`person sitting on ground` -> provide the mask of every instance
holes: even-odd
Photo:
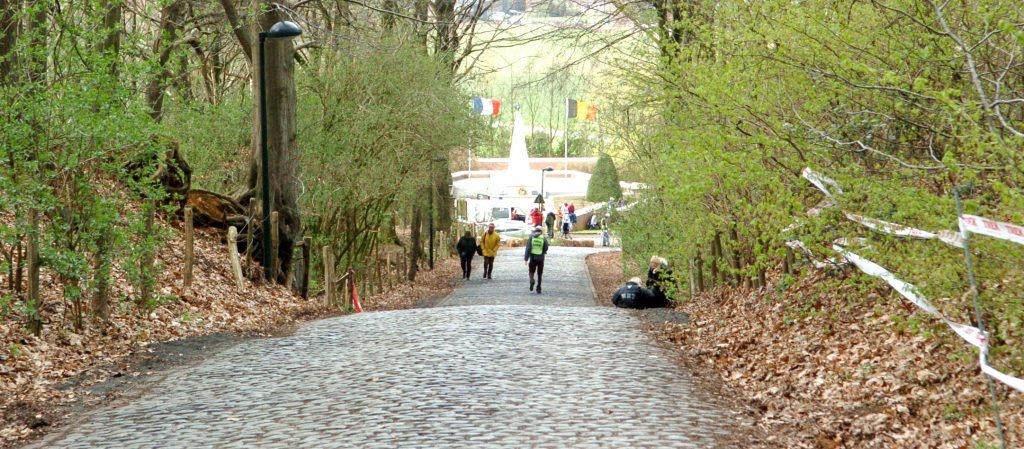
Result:
[[[650,258],[646,287],[651,290],[654,296],[654,300],[649,307],[669,307],[671,299],[667,296],[666,287],[671,279],[671,272],[669,269],[668,263],[665,259],[655,255]]]
[[[456,246],[457,251],[460,256],[460,261],[464,279],[469,279],[472,266],[472,260],[478,249],[478,247],[475,239],[470,231],[466,231],[463,237],[461,237]]]
[[[633,277],[627,281],[627,283],[615,293],[612,299],[613,306],[621,308],[642,309],[648,308],[654,301],[654,294],[647,288],[640,286],[640,277]]]

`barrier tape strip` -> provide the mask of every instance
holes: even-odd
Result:
[[[815,172],[808,167],[806,167],[802,172],[802,176],[813,184],[827,196],[832,198],[832,194],[825,186],[825,184],[831,185],[835,189],[838,194],[842,194],[843,192],[837,181]]]
[[[894,236],[924,239],[937,239],[954,247],[963,248],[963,239],[961,234],[953,231],[942,230],[935,233],[859,215],[843,211],[844,215],[850,220],[873,230]],[[801,172],[803,176],[829,198],[807,211],[809,216],[816,216],[825,208],[836,204],[831,199],[833,195],[825,186],[826,184],[834,187],[838,193],[843,193],[836,181],[813,171],[808,167]],[[1024,227],[1016,229],[1022,233],[1020,243],[1024,244]]]
[[[789,240],[784,242],[789,248],[802,250],[817,269],[823,269],[832,266],[837,266],[842,264],[842,262],[837,262],[833,259],[828,259],[824,262],[818,260],[812,252],[800,240]]]
[[[969,232],[986,235],[1020,244],[1024,244],[1024,227],[1018,226],[1013,224],[991,220],[981,217],[970,215],[964,215],[959,218],[960,229],[962,233]]]
[[[919,294],[915,286],[899,279],[886,269],[835,244],[833,248],[843,256],[839,263],[851,262],[865,273],[883,279],[896,291],[909,301],[933,316],[941,320],[966,342],[979,349],[979,362],[982,372],[1020,392],[1024,392],[1024,380],[1001,372],[987,363],[987,336],[976,327],[955,322],[947,318],[932,305],[925,297]],[[1024,245],[1024,227],[971,215],[964,215],[958,218],[960,233],[943,230],[934,233],[914,228],[858,215],[843,211],[846,218],[875,231],[897,236],[925,239],[937,239],[954,247],[963,248],[968,231]],[[828,197],[807,212],[808,216],[818,216],[823,209],[834,206],[833,195],[825,185],[833,187],[837,193],[842,194],[842,189],[836,181],[815,172],[808,167],[802,171],[802,176]],[[792,248],[804,250],[815,266],[820,269],[831,265],[817,260],[809,249],[799,240],[791,240],[784,243]],[[795,223],[786,230],[794,229],[799,225]],[[827,259],[830,263],[835,264],[834,259]]]
[[[895,277],[892,273],[880,266],[849,251],[838,245],[832,245],[834,249],[865,273],[885,280],[890,286],[913,304],[944,322],[958,335],[968,343],[978,348],[980,352],[979,363],[983,372],[1011,387],[1024,393],[1024,379],[1016,378],[999,371],[987,364],[987,338],[977,327],[961,324],[948,319],[940,312],[923,296],[918,293],[916,287]]]

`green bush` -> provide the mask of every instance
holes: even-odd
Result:
[[[606,201],[610,198],[621,199],[622,193],[617,172],[613,161],[609,155],[602,153],[595,166],[594,171],[588,185],[587,194],[587,200],[593,202],[602,202]]]

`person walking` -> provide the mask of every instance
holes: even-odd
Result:
[[[547,227],[547,234],[550,240],[554,238],[554,228],[556,221],[556,216],[554,212],[548,211],[546,218],[545,223]]]
[[[570,214],[566,211],[562,216],[561,229],[562,227],[562,238],[567,239],[571,239],[570,236],[571,221]]]
[[[547,238],[543,234],[542,228],[537,225],[526,242],[524,258],[529,270],[530,291],[534,291],[535,283],[535,272],[536,274],[536,293],[541,295],[542,289],[542,280],[544,264],[544,259],[549,247]]]
[[[495,230],[495,224],[489,224],[486,232],[481,235],[481,243],[482,253],[484,260],[484,268],[483,279],[492,279],[492,275],[494,260],[500,247],[500,235]]]
[[[610,233],[608,221],[609,219],[609,214],[604,214],[606,215],[602,218],[600,226],[602,231],[602,245],[606,247],[610,245]]]
[[[456,249],[460,256],[460,261],[463,274],[463,279],[469,279],[472,266],[472,260],[477,251],[476,239],[472,235],[470,231],[466,231],[463,237],[457,242]]]

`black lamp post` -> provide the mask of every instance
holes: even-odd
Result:
[[[546,172],[550,172],[554,170],[554,168],[550,166],[549,166],[542,168],[542,178],[541,189],[540,194],[542,198],[546,198],[544,195],[544,184],[545,176]]]
[[[271,26],[269,31],[259,33],[259,72],[260,94],[260,132],[262,207],[262,223],[263,257],[264,273],[267,280],[272,279],[271,254],[272,248],[270,222],[272,204],[271,202],[269,182],[269,157],[267,147],[267,115],[266,92],[265,63],[265,43],[266,39],[289,38],[301,35],[302,31],[298,25],[290,21],[280,21]]]
[[[433,162],[443,162],[448,160],[442,156],[432,158],[430,166],[431,184],[429,191],[429,198],[430,204],[428,225],[429,239],[429,249],[428,264],[430,269],[434,270],[434,235],[435,231],[434,226],[434,191],[436,187],[435,179],[433,170],[434,166]]]

